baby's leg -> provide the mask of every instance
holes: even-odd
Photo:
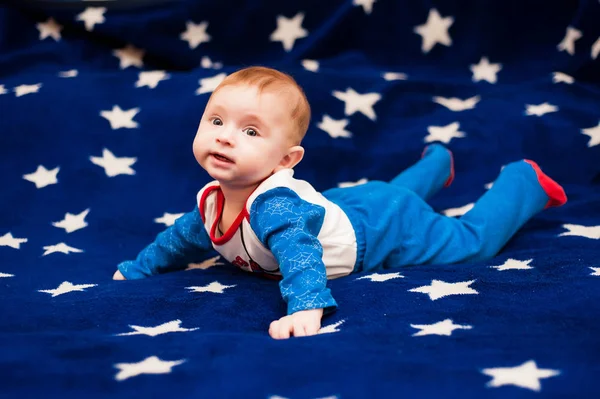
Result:
[[[535,162],[524,160],[511,163],[504,168],[490,190],[477,201],[472,209],[459,219],[449,217],[428,211],[414,217],[410,226],[412,230],[408,242],[403,244],[398,253],[400,259],[395,259],[396,263],[404,264],[447,263],[474,261],[488,259],[496,255],[514,234],[533,216],[544,209],[563,205],[567,199],[563,188],[543,173]]]
[[[416,163],[399,174],[389,183],[399,186],[404,187],[414,192],[426,201],[443,187],[448,187],[451,183],[454,177],[454,170],[452,153],[440,144],[435,143],[426,147],[423,152],[421,159]]]

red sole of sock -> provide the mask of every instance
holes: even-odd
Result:
[[[452,183],[454,180],[454,156],[452,155],[452,151],[446,148],[446,150],[450,155],[450,175],[444,184],[444,187],[449,187]],[[423,158],[429,147],[430,146],[426,146],[421,154],[421,158]]]
[[[529,160],[525,159],[524,161],[531,165],[535,172],[538,180],[544,191],[548,195],[549,199],[544,208],[545,209],[553,207],[557,207],[563,205],[567,202],[567,197],[563,188],[556,182],[544,173],[541,170],[536,162]]]
[[[449,152],[451,163],[450,171],[450,175],[446,182],[445,181],[444,187],[446,187],[450,186],[454,179],[455,175],[454,164],[453,155],[451,151],[447,149],[448,153]]]
[[[450,175],[449,177],[444,184],[443,188],[449,187],[453,181],[455,176],[454,166],[453,155],[451,151],[447,149],[446,150],[450,155],[451,164],[450,167]],[[422,159],[425,154],[429,146],[426,146],[422,152],[421,157]]]

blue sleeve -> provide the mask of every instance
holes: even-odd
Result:
[[[327,281],[326,268],[322,260],[323,249],[317,237],[323,222],[326,211],[323,207],[304,201],[293,191],[288,188],[277,187],[258,196],[252,204],[250,211],[250,223],[253,230],[264,245],[271,251],[278,262],[283,278],[279,283],[282,296],[288,307],[288,315],[301,310],[324,308],[324,314],[329,313],[337,308],[337,304],[331,294],[330,289],[326,287]]]
[[[154,275],[178,267],[186,266],[189,255],[201,250],[206,251],[213,249],[211,242],[200,215],[198,207],[177,219],[173,224],[157,235],[155,241],[143,249],[134,261],[124,261],[118,265],[118,269],[127,280],[140,279]]]

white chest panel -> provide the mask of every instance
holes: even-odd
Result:
[[[279,267],[277,261],[269,250],[264,247],[253,231],[247,218],[243,218],[239,226],[229,238],[228,235],[229,231],[223,236],[215,239],[216,226],[220,210],[217,203],[218,189],[213,189],[206,197],[204,203],[205,227],[211,238],[213,248],[223,256],[228,261],[249,272],[258,271],[262,268],[266,271],[280,275],[277,271]]]

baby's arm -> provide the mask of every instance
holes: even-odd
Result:
[[[189,254],[199,250],[211,250],[212,246],[200,215],[199,209],[195,206],[195,209],[185,214],[179,218],[169,227],[157,235],[155,241],[147,246],[140,252],[135,260],[120,263],[113,279],[139,279],[151,276],[170,269],[176,266],[185,266]]]
[[[312,335],[319,330],[322,313],[329,313],[337,308],[337,304],[326,285],[327,281],[326,268],[322,260],[323,249],[317,237],[323,223],[325,212],[323,207],[304,201],[291,189],[278,187],[262,194],[253,202],[250,214],[250,221],[253,229],[263,244],[268,247],[278,261],[283,278],[280,285],[282,296],[287,305],[287,316],[276,322],[285,323],[279,330],[284,334],[278,338],[287,338],[286,333],[293,331],[295,335]],[[304,331],[296,331],[301,324],[305,324]]]

